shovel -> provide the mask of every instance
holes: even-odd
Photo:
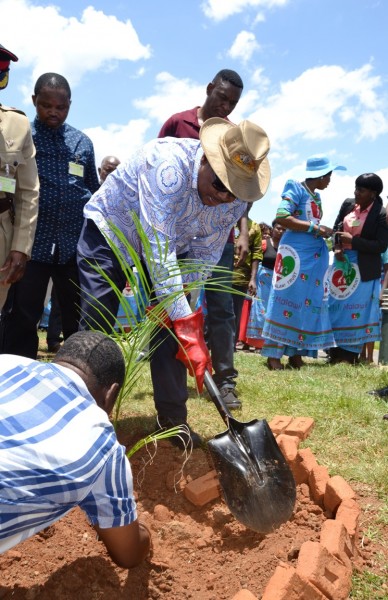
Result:
[[[228,428],[225,432],[218,434],[207,443],[220,483],[227,506],[235,518],[249,528],[263,534],[270,533],[291,517],[296,499],[296,485],[291,471],[285,460],[266,420],[253,420],[246,423],[237,421],[229,412],[209,372],[205,372],[204,382],[211,399],[215,405]]]

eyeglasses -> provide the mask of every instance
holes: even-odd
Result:
[[[236,197],[223,183],[216,174],[214,181],[213,179],[212,185],[218,192],[223,193],[227,193],[227,194],[235,199]]]

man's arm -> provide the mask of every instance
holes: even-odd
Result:
[[[128,569],[133,567],[139,564],[146,558],[150,551],[151,545],[151,533],[143,522],[137,520],[129,524],[124,526],[104,529],[94,525],[94,527],[99,537],[104,544],[111,558],[118,566]]]
[[[15,283],[20,280],[24,273],[26,261],[30,255],[34,239],[38,213],[39,179],[35,159],[35,151],[29,123],[27,117],[18,113],[13,113],[7,116],[20,122],[14,130],[24,132],[24,141],[21,154],[22,160],[17,160],[18,164],[16,172],[16,189],[13,199],[15,215],[14,220],[13,237],[10,251],[3,265],[0,265],[1,272],[6,274],[3,281],[7,284]]]
[[[243,265],[248,255],[249,247],[249,239],[248,216],[248,208],[246,208],[244,214],[241,218],[238,223],[240,234],[236,243],[236,251],[238,258],[238,260],[235,266],[239,266]]]

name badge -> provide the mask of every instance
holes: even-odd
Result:
[[[83,177],[84,175],[84,166],[80,164],[72,162],[69,162],[69,174],[74,175],[78,177]]]
[[[1,191],[14,194],[16,189],[16,180],[11,178],[3,177],[5,176],[0,176],[0,191]]]
[[[354,219],[352,222],[352,227],[356,227],[360,226],[361,223],[359,219]]]

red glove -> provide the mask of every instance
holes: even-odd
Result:
[[[190,375],[196,378],[197,386],[200,394],[203,388],[204,373],[206,369],[211,373],[212,369],[211,359],[203,335],[203,326],[204,322],[202,310],[200,307],[198,310],[188,316],[174,321],[173,326],[180,345],[176,358],[182,361],[189,371]]]

